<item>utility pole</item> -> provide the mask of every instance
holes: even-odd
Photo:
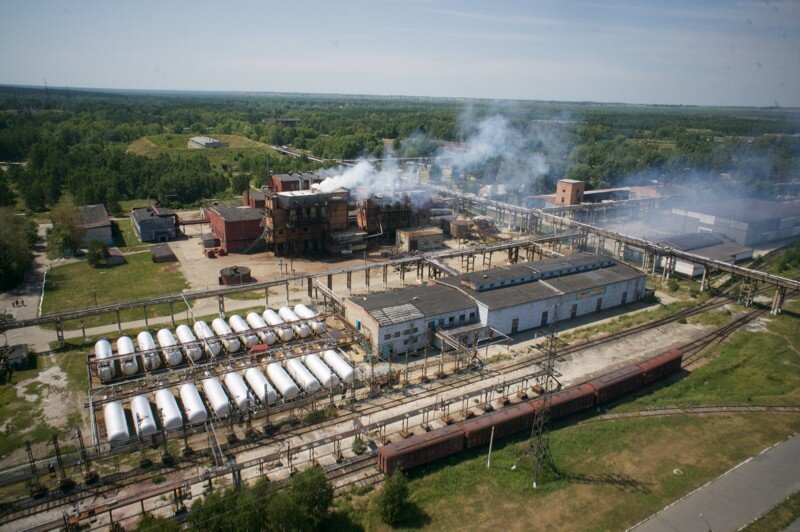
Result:
[[[486,467],[490,468],[492,464],[491,453],[492,455],[493,442],[495,430],[495,428],[493,425],[490,436],[489,448]]]
[[[549,434],[546,429],[551,403],[552,392],[551,388],[553,383],[556,382],[554,374],[554,367],[557,356],[558,339],[552,328],[548,333],[544,342],[537,346],[545,356],[542,366],[542,372],[537,379],[543,392],[543,400],[539,409],[535,412],[530,441],[530,446],[527,452],[533,459],[533,487],[538,488],[542,482],[543,473],[548,469],[555,477],[559,475],[558,469],[554,462],[550,449]]]

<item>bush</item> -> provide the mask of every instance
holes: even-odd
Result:
[[[676,292],[679,288],[679,284],[677,280],[674,278],[670,278],[668,281],[667,285],[668,289],[672,292]]]
[[[397,472],[390,475],[387,479],[382,489],[378,494],[376,500],[378,511],[383,522],[393,527],[398,525],[402,522],[408,502],[408,487],[406,478],[401,472]]]
[[[89,244],[87,249],[86,256],[87,263],[94,268],[105,263],[105,247],[103,243],[97,240],[92,240]]]

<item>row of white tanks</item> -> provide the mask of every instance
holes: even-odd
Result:
[[[240,411],[248,408],[253,399],[253,393],[262,403],[273,404],[278,400],[278,394],[288,401],[300,394],[301,389],[312,394],[322,386],[331,387],[338,385],[340,380],[348,384],[354,384],[354,370],[340,354],[333,350],[323,352],[322,358],[315,354],[287,360],[285,369],[278,361],[266,365],[266,374],[258,367],[248,368],[242,373],[235,371],[224,374],[221,382],[217,377],[209,376],[199,381],[214,414],[218,417],[226,417],[231,413],[232,401]],[[184,383],[178,388],[183,408],[183,414],[170,388],[163,388],[155,392],[156,407],[165,430],[177,429],[183,425],[184,417],[189,424],[205,422],[208,418],[208,412],[195,383]],[[103,406],[108,441],[113,445],[128,441],[131,437],[122,402],[114,401]],[[159,431],[148,397],[144,395],[137,395],[130,402],[131,416],[137,437],[145,437]]]
[[[184,354],[194,362],[199,361],[203,354],[202,346],[211,358],[219,355],[223,347],[228,354],[238,352],[242,347],[249,348],[261,342],[268,345],[291,340],[295,337],[305,338],[312,334],[323,334],[326,329],[324,321],[310,321],[301,324],[301,320],[313,320],[318,314],[301,303],[293,308],[286,306],[276,312],[267,308],[261,316],[256,312],[250,312],[245,319],[238,315],[231,316],[228,322],[221,318],[214,319],[210,326],[203,321],[194,322],[193,330],[186,325],[176,327],[177,341],[169,329],[163,328],[157,332],[156,337],[167,364],[174,367],[183,361]],[[113,353],[111,342],[102,338],[95,345],[95,352],[98,376],[103,382],[117,377],[117,372],[112,359]],[[120,358],[120,370],[124,376],[132,376],[139,372],[139,364],[133,342],[128,336],[122,336],[116,341],[117,353]],[[162,363],[154,338],[147,330],[137,334],[137,343],[146,370],[151,371],[158,369]]]

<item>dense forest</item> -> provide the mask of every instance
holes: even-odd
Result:
[[[79,203],[104,203],[115,213],[121,200],[147,198],[178,206],[194,204],[227,191],[239,192],[248,180],[259,186],[271,172],[303,171],[334,164],[334,160],[384,155],[387,144],[397,156],[413,157],[434,155],[444,142],[470,142],[482,118],[502,113],[525,139],[522,149],[543,154],[547,162],[545,175],[528,176],[526,167],[491,158],[454,170],[454,176],[471,177],[490,183],[513,174],[522,194],[547,192],[555,180],[565,177],[585,180],[592,189],[657,179],[669,182],[702,176],[709,180],[724,175],[740,188],[759,194],[769,194],[773,183],[795,177],[800,167],[800,114],[797,110],[616,105],[545,102],[508,103],[438,99],[264,94],[139,92],[65,90],[0,87],[0,161],[28,161],[24,169],[13,167],[0,178],[0,192],[7,196],[19,195],[25,208],[35,212],[51,208],[66,191]],[[262,155],[241,151],[223,166],[202,152],[179,157],[162,153],[151,157],[125,152],[130,144],[146,136],[200,134],[236,135],[271,145],[286,146],[329,161],[323,164],[262,151]],[[297,123],[283,124],[285,118],[298,119]]]

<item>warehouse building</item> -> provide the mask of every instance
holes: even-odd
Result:
[[[215,206],[204,209],[204,213],[210,224],[211,231],[215,237],[219,238],[220,246],[228,253],[236,252],[247,253],[254,251],[263,250],[263,236],[264,230],[262,226],[263,216],[263,210],[246,207],[239,208],[230,206]]]
[[[710,232],[719,233],[744,246],[751,246],[786,238],[800,236],[800,202],[787,203],[754,199],[737,199],[728,201],[708,202],[691,207],[677,207],[672,209],[672,215],[680,233]]]
[[[713,233],[688,233],[661,238],[655,242],[659,245],[686,252],[706,258],[732,264],[753,258],[754,249],[736,243],[721,235]],[[703,266],[685,260],[677,259],[675,265],[675,272],[690,278],[702,276],[703,272]],[[662,266],[665,259],[661,258],[658,265]]]
[[[104,205],[100,204],[77,207],[78,213],[81,222],[79,226],[83,233],[83,245],[88,246],[93,241],[98,241],[107,247],[113,245],[112,228],[110,219]]]
[[[165,242],[176,238],[178,230],[177,227],[177,215],[172,211],[168,209],[158,207],[136,208],[131,211],[130,219],[134,230],[140,242]]]
[[[205,136],[197,136],[191,137],[188,141],[188,148],[193,149],[203,149],[226,148],[230,145],[226,142],[222,141],[209,137]]]
[[[646,276],[637,270],[613,259],[581,253],[561,258],[521,263],[432,280],[428,285],[346,299],[344,305],[346,319],[370,340],[374,352],[384,355],[391,353],[397,354],[431,345],[437,345],[436,330],[460,329],[478,324],[502,334],[512,334],[636,301],[644,295]]]
[[[433,250],[442,248],[444,240],[442,229],[428,226],[429,227],[419,227],[404,229],[398,229],[396,232],[396,245],[403,251],[408,252]]]

